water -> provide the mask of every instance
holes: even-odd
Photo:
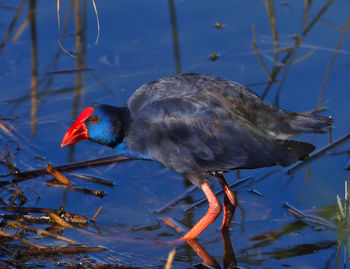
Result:
[[[80,142],[72,148],[59,148],[62,138],[72,121],[83,108],[95,102],[122,106],[136,88],[149,81],[181,72],[192,72],[212,74],[248,85],[261,96],[265,92],[268,79],[252,47],[254,27],[259,54],[269,72],[281,65],[289,64],[288,68],[282,68],[265,98],[293,111],[311,111],[319,104],[320,89],[325,89],[321,101],[327,109],[321,114],[335,117],[334,141],[349,133],[348,107],[350,80],[348,74],[350,57],[348,32],[341,41],[343,28],[349,21],[350,1],[313,1],[307,13],[304,1],[275,1],[273,6],[278,39],[278,54],[274,54],[274,39],[265,1],[136,1],[111,1],[101,0],[96,2],[101,29],[98,44],[96,17],[91,1],[80,1],[80,23],[75,24],[74,6],[78,1],[61,1],[59,29],[55,2],[50,1],[26,1],[8,41],[0,52],[0,87],[1,117],[14,128],[20,136],[9,136],[2,128],[1,145],[6,154],[6,140],[19,142],[20,151],[14,158],[15,166],[22,171],[45,167],[47,161],[54,165],[97,158],[115,154],[114,150],[88,142]],[[178,205],[162,214],[153,212],[184,191],[186,186],[180,176],[153,162],[134,161],[83,169],[74,172],[91,174],[114,181],[116,185],[112,188],[70,177],[77,186],[106,191],[106,195],[103,199],[74,191],[46,185],[46,175],[19,184],[28,199],[24,206],[31,207],[58,208],[63,204],[67,211],[92,217],[99,207],[104,206],[95,226],[90,223],[86,228],[64,230],[63,235],[82,243],[105,246],[108,250],[88,255],[95,261],[132,266],[163,266],[172,247],[156,245],[154,242],[176,239],[180,236],[161,221],[160,217],[171,217],[190,227],[204,215],[207,209],[205,204],[186,213],[184,207],[204,197],[200,191],[195,191]],[[230,235],[238,266],[245,268],[277,268],[281,267],[316,268],[342,267],[346,251],[336,230],[320,229],[297,220],[281,204],[286,201],[309,214],[326,216],[332,223],[336,209],[336,195],[344,195],[344,177],[349,175],[344,168],[348,155],[331,156],[327,154],[298,170],[291,177],[281,170],[252,185],[241,189],[238,193],[239,205],[231,228]],[[220,218],[200,235],[199,242],[219,264],[223,264],[223,240],[220,230]],[[203,261],[186,243],[177,247],[173,268],[193,267]],[[4,4],[15,9],[0,7],[0,39],[4,37],[21,1],[8,1]],[[27,17],[30,3],[34,4],[35,34],[30,22],[14,44],[11,40]],[[299,140],[311,142],[319,148],[328,145],[328,135],[302,135]],[[240,177],[254,175],[258,179],[276,168],[240,172]],[[52,266],[75,258],[69,257],[44,260]],[[66,51],[76,54],[76,46],[83,52],[76,57],[69,56],[60,46],[58,39]],[[296,34],[302,39],[293,54],[287,48],[295,46]],[[226,175],[231,184],[236,181],[236,171]],[[327,3],[331,4],[319,19],[317,15]],[[316,24],[305,34],[301,34],[314,19]],[[214,62],[208,59],[213,52],[220,57]],[[1,198],[8,202],[7,191],[2,191]],[[33,101],[30,94],[33,88],[38,90]],[[45,263],[41,260],[30,260],[28,264]],[[16,146],[12,141],[9,149],[14,153]],[[10,254],[1,252],[2,257],[5,261]],[[8,173],[8,169],[1,165],[2,174]],[[350,147],[345,144],[337,150],[346,150]],[[77,26],[82,34],[76,38]],[[223,28],[215,28],[217,22],[222,24]],[[45,229],[48,224],[35,226]],[[34,156],[45,157],[45,162]],[[37,238],[36,243],[46,243]],[[258,196],[252,188],[263,195]],[[68,71],[82,69],[78,72]]]

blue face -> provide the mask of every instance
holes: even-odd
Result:
[[[114,148],[121,154],[125,156],[137,158],[142,159],[152,159],[152,157],[149,153],[145,152],[146,153],[135,152],[129,149],[126,145],[123,140],[125,135],[125,129],[127,128],[127,124],[128,118],[125,118],[125,108],[119,108],[106,105],[99,105],[93,107],[94,111],[84,123],[87,130],[88,139],[92,141],[100,144],[107,145]]]
[[[96,106],[94,109],[93,114],[86,120],[85,125],[88,131],[88,135],[89,139],[100,144],[112,146],[117,143],[119,137],[118,126],[120,127],[121,123],[119,124],[115,119],[113,120],[109,114],[100,106]]]

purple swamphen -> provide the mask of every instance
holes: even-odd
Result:
[[[224,179],[223,173],[235,169],[249,169],[279,165],[286,166],[305,158],[314,150],[314,146],[308,143],[295,141],[287,138],[303,133],[325,133],[332,122],[331,118],[305,113],[292,112],[277,108],[262,99],[249,89],[237,83],[216,77],[202,74],[182,74],[171,77],[160,79],[142,86],[132,95],[124,107],[117,107],[106,105],[98,105],[84,109],[77,119],[65,134],[61,146],[66,146],[85,139],[115,148],[120,153],[126,156],[157,161],[185,178],[202,189],[209,201],[209,208],[205,216],[187,233],[180,240],[189,240],[198,236],[220,214],[222,207],[209,185],[208,180],[216,176],[224,190],[224,212],[222,229],[228,229],[237,203],[236,197]]]

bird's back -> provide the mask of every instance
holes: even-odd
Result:
[[[319,116],[289,112],[275,107],[262,99],[249,89],[237,83],[212,76],[197,74],[183,74],[162,79],[141,86],[128,101],[127,106],[130,110],[132,121],[130,131],[127,138],[128,147],[135,151],[150,154],[153,158],[198,184],[199,179],[208,178],[208,172],[225,171],[240,168],[253,168],[276,165],[287,165],[307,155],[314,147],[308,143],[281,141],[280,139],[304,132],[320,132],[331,123]],[[302,120],[296,118],[301,116]]]
[[[190,74],[182,74],[157,80],[143,85],[131,96],[127,103],[128,106],[132,113],[136,113],[146,106],[152,103],[168,99],[185,97],[194,99],[202,97],[208,99],[208,105],[210,105],[210,99],[214,96],[227,99],[227,104],[233,106],[239,107],[243,104],[249,105],[253,108],[258,106],[263,107],[268,110],[272,110],[272,106],[268,103],[263,101],[252,91],[238,83],[213,76],[202,74],[188,73]]]

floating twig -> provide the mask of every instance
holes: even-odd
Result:
[[[167,269],[171,269],[173,263],[174,257],[176,253],[176,248],[174,248],[169,252],[167,261],[164,268]]]
[[[104,179],[99,177],[94,176],[85,174],[78,174],[71,172],[69,172],[67,173],[75,177],[86,180],[91,181],[95,183],[96,183],[109,186],[111,187],[115,186],[115,183],[109,180]]]
[[[228,186],[234,191],[237,191],[240,187],[250,184],[253,180],[254,182],[254,178],[249,176],[250,177],[246,177]],[[186,211],[189,211],[207,201],[207,200],[208,199],[204,198],[195,203],[191,204],[192,205],[187,208],[186,207]],[[214,191],[215,195],[221,194],[223,191],[223,189],[221,189],[215,192]]]
[[[31,231],[35,232],[38,234],[46,235],[54,238],[60,240],[67,242],[72,244],[83,245],[73,240],[63,236],[56,234],[52,233],[48,231],[33,227],[27,225],[22,223],[16,222],[7,222],[8,225],[18,228],[20,228]]]
[[[58,209],[57,215],[58,215],[66,221],[73,224],[87,224],[88,222],[88,218],[84,216],[77,214],[68,212],[64,212],[62,207],[59,211]]]
[[[173,229],[178,233],[181,234],[185,234],[188,229],[183,226],[183,225],[171,218],[165,217],[161,218],[160,218],[164,223]]]
[[[41,213],[45,214],[48,213],[55,212],[58,210],[46,208],[24,207],[0,207],[0,210],[4,211],[17,213],[19,214],[36,213]]]
[[[57,170],[54,168],[49,164],[47,164],[47,168],[46,168],[48,173],[49,173],[62,184],[70,186],[73,186],[73,183],[66,177]]]
[[[30,215],[27,214],[23,215],[14,215],[4,214],[0,214],[0,218],[7,220],[19,220],[23,219],[28,222],[35,223],[49,222],[51,219],[51,218],[45,215],[46,216]]]
[[[330,154],[331,156],[344,155],[350,155],[350,149],[346,149],[348,150],[344,150],[332,152]]]
[[[11,173],[15,174],[20,172],[18,168],[16,168],[14,164],[13,165],[12,154],[10,150],[9,143],[7,140],[6,144],[7,160],[8,160],[6,163],[3,151],[1,154],[1,163],[2,163],[9,169]],[[17,153],[19,149],[19,147],[16,141],[15,143],[17,144]],[[13,140],[12,142],[14,142]]]
[[[91,220],[93,223],[103,208],[101,205],[100,207],[95,214]]]
[[[121,162],[129,160],[138,160],[126,157],[122,157],[119,155],[112,155],[114,156],[110,156],[91,160],[77,162],[65,165],[53,167],[57,170],[61,172],[64,171],[84,168],[90,166],[95,166],[108,164],[117,162]],[[13,181],[18,182],[19,182],[48,173],[46,169],[39,169],[37,170],[29,171],[12,174],[9,174],[0,176],[1,177],[12,176],[16,176],[17,178]]]
[[[23,239],[17,236],[9,234],[4,232],[0,229],[0,236],[2,236],[7,237],[20,242],[23,244],[40,249],[41,250],[47,247],[45,247],[45,246],[33,243],[25,239]]]
[[[93,70],[92,68],[80,68],[78,69],[62,70],[47,72],[44,74],[49,75],[66,74],[77,73],[90,71],[94,71]]]
[[[68,223],[67,226],[72,227],[69,223],[78,224],[86,224],[89,220],[84,216],[77,214],[66,212],[61,212],[63,211],[58,212],[57,210],[44,208],[35,208],[13,207],[0,207],[0,210],[11,212],[14,212],[20,214],[36,213],[40,213],[48,215],[49,217],[57,222],[63,226],[65,226],[66,221]],[[47,221],[47,218],[40,216],[21,215],[18,217],[24,217],[22,218],[27,219],[30,221]],[[11,217],[11,215],[9,218],[15,219],[16,217],[15,216]],[[60,217],[56,215],[59,213]],[[5,217],[7,216],[6,214]]]
[[[25,204],[28,200],[24,194],[23,193],[19,186],[15,183],[12,184],[12,185],[15,189],[12,194],[10,198],[9,199],[10,205],[13,205],[17,199],[19,201],[19,205],[21,205]]]
[[[66,228],[74,228],[74,227],[62,218],[57,215],[54,213],[47,213],[47,214],[53,221]]]
[[[54,209],[46,208],[41,208],[21,207],[0,207],[0,210],[9,212],[13,212],[19,214],[21,214],[20,216],[25,218],[27,216],[22,214],[34,213],[39,213],[48,215],[53,214],[57,215],[57,214],[66,221],[75,224],[86,224],[88,221],[87,217],[78,214],[67,212],[63,212],[62,208],[58,210]],[[28,216],[29,219],[40,220],[45,220],[47,219],[40,216]]]
[[[21,250],[17,251],[13,257],[14,259],[27,258],[31,256],[54,255],[73,254],[91,252],[93,252],[102,251],[106,249],[103,247],[88,247],[81,246],[77,247],[47,247],[43,249],[33,249],[33,248]]]
[[[67,188],[74,191],[82,192],[82,193],[94,195],[100,198],[102,198],[105,196],[105,192],[100,190],[93,190],[86,188],[81,188],[73,186],[66,185],[54,179],[55,180],[50,180],[46,181],[47,185],[50,186],[56,186],[60,187]]]
[[[285,202],[281,205],[286,208],[287,208],[287,210],[295,216],[301,219],[302,221],[313,224],[324,226],[328,228],[336,229],[335,225],[334,225],[326,220],[322,219],[322,218],[311,215],[308,215],[297,209],[286,202]]]
[[[195,185],[191,185],[193,186],[188,187],[184,192],[171,201],[166,204],[161,208],[155,211],[155,213],[161,213],[168,209],[169,207],[173,206],[183,199],[185,197],[190,193],[196,189],[197,189],[197,186]]]

